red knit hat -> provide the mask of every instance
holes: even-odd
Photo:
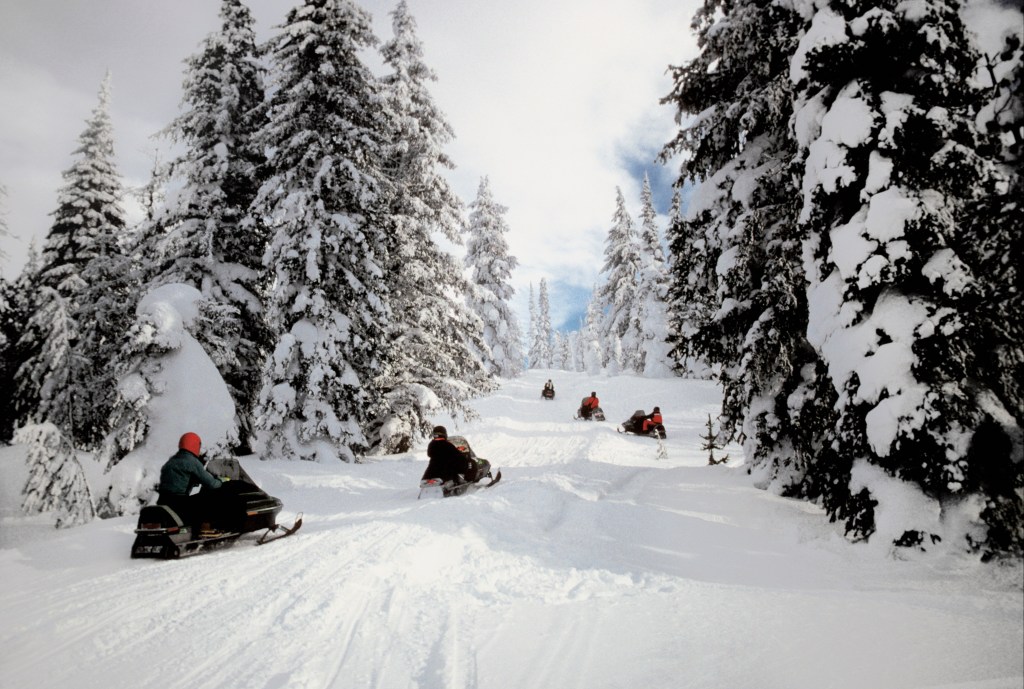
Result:
[[[180,437],[179,444],[179,449],[183,449],[198,457],[200,454],[201,444],[201,440],[199,436],[192,432],[187,432]]]

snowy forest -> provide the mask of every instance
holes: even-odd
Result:
[[[1021,29],[1006,31],[1002,45],[989,45],[970,30],[965,3],[834,0],[705,1],[692,20],[700,55],[670,70],[673,86],[662,102],[676,113],[678,131],[658,160],[678,173],[664,237],[646,178],[636,218],[620,188],[610,195],[604,263],[578,331],[553,329],[547,281],[530,288],[526,333],[511,305],[517,259],[508,252],[506,211],[483,176],[475,200],[458,199],[445,177],[456,164],[444,151],[456,135],[430,93],[433,75],[405,0],[391,12],[393,36],[377,38],[368,13],[352,0],[307,0],[290,11],[270,41],[257,43],[251,14],[242,0],[221,0],[221,24],[186,62],[180,114],[160,134],[175,145],[173,159],[154,161],[151,182],[137,193],[146,215],[138,224],[127,220],[109,113],[111,79],[105,79],[60,188],[47,238],[15,280],[0,282],[0,379],[9,392],[0,404],[0,441],[30,446],[23,510],[54,513],[58,527],[133,513],[155,497],[155,474],[173,446],[153,430],[176,406],[205,405],[195,420],[206,450],[272,459],[357,462],[368,455],[407,452],[424,439],[437,415],[472,418],[471,400],[530,369],[712,378],[723,388],[722,438],[739,444],[758,487],[819,504],[852,540],[887,538],[899,546],[926,548],[939,535],[875,522],[878,501],[910,498],[873,492],[883,476],[902,480],[937,514],[962,513],[965,539],[981,557],[1024,554],[1024,326],[1020,288],[1024,103],[1021,99]],[[88,486],[80,454],[98,456],[109,479],[100,495]],[[365,58],[372,50],[384,69],[377,75]]]

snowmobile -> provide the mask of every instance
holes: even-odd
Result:
[[[235,458],[215,458],[208,461],[207,468],[213,475],[230,479],[217,490],[217,514],[202,516],[196,521],[203,526],[186,524],[173,509],[165,505],[155,505],[142,507],[135,531],[136,537],[131,550],[131,558],[174,559],[194,554],[213,547],[226,545],[246,533],[267,530],[255,541],[258,545],[294,534],[302,524],[301,513],[290,528],[278,525],[276,519],[283,506],[282,501],[259,488]]]
[[[461,495],[492,486],[500,481],[502,475],[499,469],[496,474],[492,474],[491,465],[487,459],[477,457],[466,439],[461,436],[451,436],[447,439],[475,466],[475,476],[469,477],[459,474],[459,480],[444,481],[439,478],[425,479],[420,481],[420,491],[417,499],[436,497],[449,497]],[[490,478],[485,484],[482,480]]]
[[[645,432],[643,430],[643,423],[646,417],[645,412],[641,409],[634,412],[629,419],[623,422],[617,430],[621,433],[626,433],[666,439],[666,433],[664,425],[660,423],[652,426]]]
[[[552,400],[555,399],[555,392],[553,388],[545,388],[542,390],[541,397],[544,399]]]
[[[600,406],[595,407],[592,411],[589,417],[583,415],[583,405],[588,398],[583,398],[574,418],[575,419],[605,421],[605,414]]]

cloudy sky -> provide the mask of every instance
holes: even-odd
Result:
[[[514,278],[518,309],[525,315],[528,288],[548,279],[553,321],[575,326],[575,313],[599,277],[605,239],[615,206],[615,187],[621,187],[634,214],[638,213],[643,174],[650,173],[659,213],[668,209],[672,171],[654,163],[654,157],[675,131],[674,111],[658,102],[672,87],[665,68],[694,56],[696,49],[689,25],[697,3],[693,0],[408,0],[428,62],[438,76],[432,92],[457,134],[448,151],[458,167],[449,178],[466,203],[473,201],[481,176],[488,175],[495,200],[508,207],[509,245],[521,264]],[[56,195],[107,69],[112,73],[112,113],[118,168],[127,186],[142,186],[149,174],[155,149],[167,145],[154,137],[179,111],[184,60],[197,51],[202,38],[218,29],[218,0],[4,0],[0,4],[0,178],[8,193],[3,209],[11,236],[0,238],[0,273],[10,280],[21,270],[31,238],[41,245],[56,205]],[[296,0],[249,0],[261,40],[272,36]],[[380,41],[390,39],[392,0],[362,0],[360,4],[372,13]]]

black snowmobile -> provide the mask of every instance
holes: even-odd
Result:
[[[417,499],[435,497],[449,497],[461,495],[495,485],[501,478],[501,470],[493,475],[490,462],[486,459],[477,457],[466,439],[461,436],[449,436],[448,441],[456,447],[467,460],[467,474],[459,474],[459,479],[446,481],[439,478],[426,479],[420,480],[420,491]],[[490,478],[489,482],[482,481]]]
[[[215,546],[225,545],[246,533],[262,530],[267,530],[255,543],[262,544],[294,533],[302,524],[301,514],[290,528],[277,525],[276,518],[283,505],[281,500],[268,494],[257,486],[235,458],[215,458],[208,461],[207,468],[214,476],[230,478],[217,490],[216,513],[199,517],[196,524],[186,524],[173,509],[165,505],[157,505],[142,507],[135,531],[136,537],[131,550],[131,558],[149,558],[172,559],[194,554]]]
[[[588,398],[583,398],[574,418],[575,419],[601,421],[605,421],[605,414],[600,406],[594,408],[589,417],[584,415],[583,410],[584,404]]]
[[[555,392],[553,388],[546,387],[542,389],[541,398],[551,400],[555,399]]]
[[[643,410],[636,410],[629,419],[623,422],[618,430],[621,432],[651,437],[658,437],[662,439],[666,439],[666,433],[664,425],[660,423],[651,426],[646,432],[642,430],[644,421],[647,416]]]

